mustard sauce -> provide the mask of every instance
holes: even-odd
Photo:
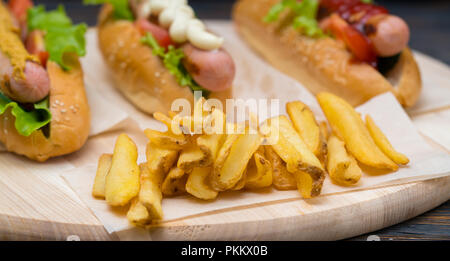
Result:
[[[0,49],[5,55],[9,57],[11,65],[13,66],[13,77],[16,79],[22,79],[26,76],[24,76],[25,65],[27,61],[32,61],[38,63],[40,63],[39,59],[35,56],[29,54],[20,38],[20,29],[15,26],[12,19],[11,15],[8,10],[3,3],[0,3]]]

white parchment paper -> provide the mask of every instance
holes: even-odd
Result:
[[[391,142],[395,148],[408,156],[411,162],[407,166],[399,168],[398,172],[381,175],[365,172],[359,183],[352,187],[343,187],[335,185],[327,177],[323,186],[322,195],[348,191],[372,188],[385,185],[390,185],[429,179],[443,176],[450,175],[450,155],[429,146],[419,134],[407,115],[391,93],[378,96],[356,109],[363,115],[369,113]],[[265,202],[291,199],[301,197],[297,191],[277,191],[273,188],[257,192],[231,192],[221,193],[214,202],[205,202],[189,196],[184,196],[173,198],[163,199],[164,221],[180,219],[219,210],[223,210]],[[91,191],[97,165],[92,164],[83,168],[73,169],[62,175],[74,190],[95,214],[109,232],[123,231],[132,229],[126,218],[126,209],[116,210],[109,207],[105,201],[96,199],[91,196]],[[104,152],[112,152],[111,146]],[[309,103],[315,103],[315,100],[310,100]],[[141,154],[145,151],[141,149]],[[303,101],[307,100],[306,96]]]

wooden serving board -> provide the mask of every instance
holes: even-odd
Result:
[[[336,240],[356,236],[396,224],[425,212],[441,204],[450,198],[450,176],[426,181],[359,191],[330,195],[308,200],[296,199],[278,201],[221,211],[166,223],[150,231],[151,240]],[[109,234],[98,220],[60,176],[46,174],[45,169],[38,174],[24,173],[20,175],[8,175],[0,169],[0,240],[114,240],[141,239],[139,232],[130,237],[130,233],[116,234]],[[21,164],[25,159],[3,151],[0,155],[0,161],[16,164]],[[426,57],[431,69],[442,68],[448,71],[446,66],[430,58]],[[70,157],[75,158],[81,153],[95,154],[89,145],[91,138],[85,148]],[[424,68],[422,74],[425,79],[431,72]],[[428,139],[435,147],[444,148]],[[450,140],[450,132],[447,132],[446,140]],[[430,115],[440,113],[434,110]],[[142,231],[146,236],[148,231]],[[440,128],[434,125],[430,127]]]

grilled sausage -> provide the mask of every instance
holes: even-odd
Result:
[[[182,46],[185,55],[185,59],[183,59],[183,64],[187,70],[198,84],[204,88],[211,91],[222,91],[227,89],[231,86],[235,76],[235,65],[230,55],[223,49],[219,49],[211,51],[202,50],[193,46],[191,43],[187,43]]]

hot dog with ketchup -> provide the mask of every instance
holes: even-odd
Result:
[[[419,96],[421,88],[421,79],[418,67],[407,45],[410,37],[409,27],[403,19],[389,13],[387,9],[366,0],[241,0],[236,3],[233,12],[233,18],[237,30],[246,42],[277,68],[299,81],[314,93],[322,91],[330,91],[344,98],[355,106],[363,103],[374,96],[388,91],[392,92],[403,106],[407,107],[415,104]]]
[[[85,54],[84,40],[85,24],[74,26],[61,5],[57,10],[48,11],[42,6],[34,6],[31,0],[11,0],[6,4],[0,3],[0,140],[8,150],[37,161],[44,161],[51,157],[67,154],[80,149],[87,139],[90,123],[89,109],[84,89],[82,70],[77,57]]]
[[[208,98],[217,98],[224,103],[224,99],[231,97],[233,80],[235,75],[235,66],[232,58],[222,46],[224,39],[207,30],[203,22],[196,18],[194,12],[185,0],[125,0],[119,5],[118,1],[98,0],[85,0],[85,4],[105,4],[99,14],[98,31],[99,47],[117,83],[116,87],[136,106],[143,111],[151,114],[158,111],[165,112],[171,110],[172,102],[178,99],[185,99],[192,105],[194,91],[200,91]]]

